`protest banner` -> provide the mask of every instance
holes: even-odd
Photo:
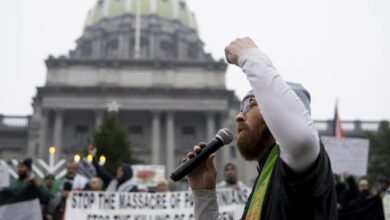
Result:
[[[389,188],[386,193],[384,197],[383,198],[383,208],[384,212],[385,220],[390,220],[390,188]]]
[[[344,138],[326,137],[322,137],[321,139],[330,158],[331,163],[333,172],[337,174],[341,174],[346,171],[354,175],[363,176],[367,174],[368,159],[369,147],[369,139],[351,138]]]
[[[194,220],[194,215],[192,195],[190,191],[171,192],[163,193],[125,193],[95,192],[84,191],[80,192],[72,192],[69,196],[67,200],[65,219],[70,220],[78,219],[79,220]],[[219,205],[219,220],[232,220],[239,219],[242,215],[245,203],[247,200],[251,189],[236,190],[228,189],[217,190],[217,197]]]
[[[156,186],[157,181],[160,179],[164,178],[165,174],[165,166],[161,165],[132,165],[133,173],[133,181],[138,184],[141,184],[149,186]]]
[[[0,164],[0,189],[6,187],[8,187],[10,184],[10,175],[8,171],[8,168],[4,165]]]
[[[42,216],[41,207],[38,199],[33,199],[35,200],[32,200],[20,202],[9,204],[7,204],[0,206],[0,220],[27,220],[25,219],[32,220],[43,220]]]

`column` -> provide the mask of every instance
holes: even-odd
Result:
[[[156,164],[154,165],[160,164],[159,158],[160,156],[160,123],[161,125],[160,118],[160,112],[158,111],[153,111],[152,114],[152,164]]]
[[[216,116],[215,112],[207,112],[207,122],[206,120],[207,126],[207,137],[209,140],[215,137],[216,132],[216,128],[215,124],[216,124],[215,120],[215,116]]]
[[[167,134],[166,139],[167,153],[166,157],[167,159],[166,166],[166,170],[167,174],[168,174],[174,170],[175,160],[175,135],[174,128],[175,130],[174,123],[174,112],[167,112],[166,125],[166,130]]]
[[[42,109],[41,115],[40,126],[39,147],[39,151],[38,156],[42,159],[46,159],[46,157],[49,146],[47,146],[47,133],[48,121],[49,113],[48,115],[48,110],[44,110]]]
[[[62,154],[62,143],[63,125],[63,114],[64,114],[63,110],[57,110],[55,111],[54,128],[54,132],[53,143],[56,148],[55,159],[57,162],[58,160]]]

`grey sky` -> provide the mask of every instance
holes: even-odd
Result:
[[[390,25],[390,1],[386,0],[223,0],[188,0],[190,7],[196,14],[200,35],[206,46],[206,51],[211,52],[216,59],[223,58],[223,48],[236,37],[251,36],[262,50],[270,57],[276,67],[286,80],[301,82],[312,93],[312,114],[315,119],[332,119],[336,97],[340,99],[339,108],[341,119],[357,119],[372,120],[390,119]],[[44,60],[50,54],[57,56],[68,52],[75,47],[75,40],[81,35],[87,12],[97,0],[0,0],[0,26],[2,30],[0,37],[0,114],[30,114],[32,110],[30,105],[37,87],[44,84],[46,74]],[[239,68],[229,66],[227,76],[227,85],[229,89],[234,89],[240,97],[250,88]]]

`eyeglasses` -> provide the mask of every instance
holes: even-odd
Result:
[[[240,112],[244,113],[244,114],[248,112],[250,109],[252,107],[257,105],[256,99],[253,97],[249,97],[243,101],[240,107]]]

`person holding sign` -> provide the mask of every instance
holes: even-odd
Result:
[[[237,129],[237,147],[243,157],[247,160],[258,161],[259,169],[256,181],[242,217],[243,220],[296,220],[337,220],[336,195],[333,180],[333,175],[329,158],[319,138],[318,133],[310,116],[310,95],[300,84],[286,83],[279,74],[267,56],[261,52],[250,38],[240,38],[230,43],[225,50],[225,55],[228,62],[240,67],[246,75],[253,90],[242,99],[240,111],[235,118]],[[215,188],[217,173],[213,163],[216,154],[213,154],[188,175],[189,183],[193,193],[195,213],[195,218],[203,220],[214,220],[218,218],[218,207]],[[187,160],[201,151],[205,144],[201,143],[194,147],[194,152],[187,153]]]

